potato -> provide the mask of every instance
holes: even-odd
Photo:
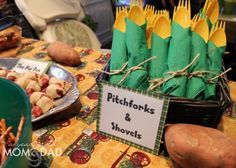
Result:
[[[80,56],[79,53],[70,46],[64,43],[59,41],[55,41],[48,46],[47,51],[48,54],[54,61],[66,64],[66,65],[73,66],[81,64]]]
[[[165,134],[165,142],[167,150],[170,156],[174,162],[183,168],[236,168],[236,141],[228,137],[222,132],[215,129],[206,127],[188,124],[174,124],[176,125],[171,125],[167,127]]]
[[[230,81],[229,80],[228,85],[230,88],[230,95],[233,102],[235,102],[236,100],[236,82],[232,81]]]

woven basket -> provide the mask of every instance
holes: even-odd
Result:
[[[166,124],[183,123],[193,124],[216,128],[220,122],[222,116],[225,110],[230,106],[232,102],[230,97],[229,90],[227,83],[224,79],[221,78],[217,87],[217,100],[213,101],[197,100],[178,97],[169,96],[170,100],[170,102],[166,120]],[[97,78],[97,82],[101,81],[102,80],[108,81],[110,76],[104,73],[100,73]],[[105,67],[104,71],[109,71],[109,64]]]

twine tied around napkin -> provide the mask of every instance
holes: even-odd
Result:
[[[193,77],[206,78],[207,74],[211,74],[216,76],[212,78],[206,80],[208,84],[209,83],[215,84],[215,83],[214,81],[219,78],[222,77],[227,73],[233,69],[231,68],[229,68],[223,72],[222,73],[218,75],[217,73],[210,71],[196,71],[192,73],[189,74],[189,79],[191,79]]]
[[[148,89],[149,90],[153,90],[158,87],[162,85],[161,84],[165,83],[164,82],[164,78],[155,78],[157,79],[149,80],[150,85]]]
[[[172,75],[169,77],[164,79],[162,78],[156,79],[149,81],[151,83],[149,88],[148,89],[148,90],[152,90],[160,86],[166,82],[174,78],[174,77],[181,76],[187,76],[189,75],[186,71],[196,62],[200,55],[201,54],[197,54],[195,58],[192,61],[192,62],[182,69],[174,72],[171,72],[173,71],[165,73],[165,75]]]
[[[97,68],[97,71],[110,75],[115,75],[125,72],[125,74],[123,78],[122,78],[120,82],[118,82],[119,85],[123,83],[129,75],[132,72],[138,70],[145,69],[142,67],[141,66],[150,61],[157,58],[158,57],[154,56],[152,57],[151,57],[145,60],[137,65],[130,68],[126,70],[125,69],[128,64],[128,62],[125,63],[120,70],[112,70],[111,72],[107,72],[102,70],[98,70]]]
[[[189,77],[190,80],[192,77],[197,77],[202,78],[206,77],[206,74],[219,75],[216,73],[211,71],[201,70],[202,71],[197,71],[193,72],[188,75]],[[214,52],[215,49],[210,49],[208,53],[206,54],[212,54],[210,53]],[[200,54],[199,54],[196,56],[200,56]],[[193,64],[195,62],[194,60]],[[228,71],[227,69],[227,71],[226,74]]]
[[[145,60],[137,65],[132,67],[127,70],[124,76],[118,84],[122,84],[124,82],[131,72],[138,70],[145,69],[142,67],[141,66],[150,61],[157,58],[155,57],[157,56],[152,56],[154,57],[151,57]]]
[[[228,68],[227,70],[216,76],[212,78],[207,80],[207,83],[209,83],[212,84],[210,83],[215,84],[216,83],[215,80],[221,77],[222,77],[227,73],[232,70],[232,68]]]
[[[206,77],[206,74],[212,74],[216,75],[218,74],[210,71],[206,71],[202,70],[203,71],[196,71],[189,74],[189,79],[191,79],[193,77],[197,77],[202,78]]]
[[[196,77],[202,78],[206,77],[206,74],[211,74],[216,75],[216,76],[210,79],[206,79],[207,83],[210,83],[215,84],[215,80],[219,78],[224,76],[227,73],[233,69],[231,68],[230,68],[218,75],[216,73],[209,71],[196,71],[192,73],[186,73],[187,70],[196,62],[200,55],[201,54],[197,54],[197,55],[190,64],[185,67],[181,70],[174,72],[168,72],[164,74],[170,74],[172,75],[168,78],[164,79],[165,78],[159,78],[148,81],[150,82],[150,86],[149,86],[148,90],[153,90],[158,87],[160,86],[169,80],[170,80],[175,77],[180,76],[188,76],[189,79],[193,77],[193,76]]]
[[[110,75],[114,75],[119,74],[124,71],[124,70],[128,64],[128,60],[121,68],[122,69],[116,70],[111,70],[111,72],[104,71],[102,70],[98,70],[97,68],[97,71]]]

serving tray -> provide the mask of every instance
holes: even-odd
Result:
[[[79,97],[80,93],[77,87],[77,81],[75,77],[68,71],[62,67],[53,63],[52,63],[48,69],[46,73],[49,77],[56,77],[56,78],[64,80],[72,84],[72,86],[68,92],[67,91],[66,95],[56,101],[56,106],[47,112],[40,116],[35,118],[32,117],[32,122],[35,122],[45,118],[56,113],[58,113],[70,107]],[[8,69],[12,69],[17,63],[19,59],[15,58],[0,58],[0,67]]]

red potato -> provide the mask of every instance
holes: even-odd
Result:
[[[236,141],[228,137],[222,132],[215,129],[205,127],[201,126],[186,124],[174,124],[176,125],[171,125],[167,127],[165,134],[165,143],[169,154],[173,161],[177,164],[182,168],[236,168]]]
[[[55,41],[48,46],[47,51],[47,52],[49,56],[50,57],[57,62],[63,63],[70,66],[80,65],[81,63],[80,57],[79,53],[70,46],[64,43],[59,41]]]

